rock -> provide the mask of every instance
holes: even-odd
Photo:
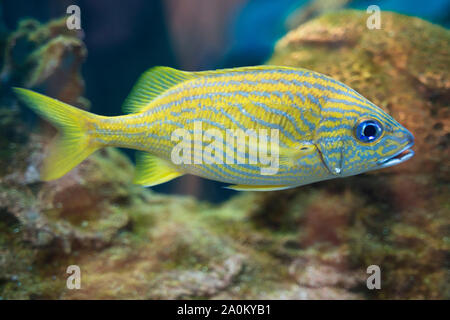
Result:
[[[62,18],[46,24],[41,24],[37,21],[32,19],[22,20],[17,30],[13,32],[7,37],[4,49],[2,49],[2,60],[0,76],[2,84],[6,86],[10,85],[29,88],[34,87],[44,87],[48,95],[73,105],[81,106],[85,109],[89,107],[88,101],[81,97],[84,90],[84,82],[81,76],[81,66],[87,56],[87,50],[82,40],[83,34],[77,30],[69,30],[66,25],[66,18]]]
[[[158,276],[150,287],[149,294],[152,299],[178,299],[198,297],[210,297],[216,295],[231,286],[243,268],[243,261],[244,259],[242,255],[236,255],[228,258],[219,265],[210,267],[208,271],[187,270],[171,272]]]
[[[446,160],[449,156],[448,140],[450,132],[450,118],[448,105],[450,90],[450,81],[448,71],[450,60],[447,50],[450,40],[450,31],[420,19],[382,11],[382,28],[378,30],[369,30],[366,26],[367,13],[348,10],[326,15],[309,22],[290,32],[277,43],[274,54],[268,63],[308,68],[331,76],[349,85],[389,113],[414,134],[417,153],[413,161],[409,161],[402,165],[389,168],[388,172],[423,173],[435,177],[439,176],[447,180],[450,176],[449,167]]]
[[[295,28],[311,19],[316,17],[325,13],[332,12],[341,9],[346,6],[350,4],[353,0],[312,0],[296,9],[287,17],[286,22],[286,26],[290,29]]]
[[[330,243],[339,246],[343,243],[348,245],[350,265],[362,267],[379,263],[383,273],[383,289],[375,293],[377,298],[448,298],[449,286],[441,284],[446,282],[445,257],[450,248],[447,231],[449,226],[449,157],[450,115],[449,111],[450,83],[449,75],[450,57],[447,52],[450,42],[450,34],[448,30],[419,19],[388,12],[381,12],[382,30],[370,30],[366,28],[367,15],[363,12],[349,10],[324,15],[294,29],[278,42],[269,64],[274,64],[307,68],[327,74],[349,85],[389,113],[413,133],[416,141],[414,148],[416,155],[412,160],[400,165],[374,172],[341,180],[329,181],[297,189],[297,193],[275,194],[262,200],[263,207],[255,211],[258,221],[271,213],[266,211],[267,205],[277,199],[283,199],[284,214],[292,217],[292,209],[300,206],[301,213],[296,223],[304,236],[300,239],[301,247]]]

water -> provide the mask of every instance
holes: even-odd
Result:
[[[0,296],[5,299],[187,298],[276,299],[448,299],[449,209],[449,111],[449,1],[412,2],[408,1],[379,1],[381,29],[369,30],[367,25],[369,1],[343,1],[332,8],[319,1],[195,1],[108,1],[42,1],[38,3],[15,0],[0,3]],[[11,90],[13,86],[26,87],[101,115],[114,116],[122,114],[121,105],[142,73],[151,67],[161,65],[189,71],[267,64],[306,68],[326,74],[345,83],[388,112],[415,136],[414,158],[394,167],[347,178],[331,180],[289,190],[259,193],[234,191],[222,188],[225,184],[190,175],[147,189],[132,184],[135,151],[110,149],[99,151],[60,180],[41,183],[38,172],[54,129],[18,103]],[[65,9],[74,3],[81,9],[81,29],[68,31],[64,19],[47,26],[49,21],[68,16]],[[84,290],[65,290],[68,265],[79,265]],[[380,266],[382,289],[370,289],[365,285],[370,265]],[[182,281],[186,278],[193,279],[191,286]],[[336,11],[340,8],[361,11]]]

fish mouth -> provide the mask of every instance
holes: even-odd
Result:
[[[399,164],[404,162],[408,160],[413,157],[415,153],[412,149],[409,149],[413,146],[414,142],[410,143],[395,154],[392,156],[388,158],[386,158],[382,160],[377,163],[379,166],[378,168],[384,168]]]

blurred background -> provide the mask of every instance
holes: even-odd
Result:
[[[378,1],[322,0],[301,1],[297,0],[0,0],[0,299],[415,299],[450,299],[450,165],[450,49],[450,0],[382,0]],[[219,183],[191,176],[186,176],[153,188],[145,188],[132,184],[134,151],[107,148],[95,153],[61,179],[45,182],[40,181],[39,168],[55,130],[18,102],[11,90],[12,86],[25,87],[98,114],[110,116],[122,114],[121,105],[140,75],[152,66],[163,65],[185,70],[204,70],[260,64],[270,64],[306,68],[329,75],[355,89],[391,115],[415,135],[414,158],[400,165],[343,179],[334,179],[277,192],[235,192],[221,188]],[[66,267],[77,264],[82,270],[82,290],[66,289]],[[382,290],[371,290],[366,286],[367,266],[381,266]],[[81,9],[81,30],[68,30],[66,9],[74,3]],[[367,8],[377,4],[381,10],[381,31],[367,28]]]
[[[84,95],[90,102],[92,112],[108,116],[121,114],[121,105],[141,73],[154,66],[161,65],[187,70],[202,70],[263,64],[271,55],[275,42],[289,30],[325,12],[343,8],[366,9],[369,5],[376,4],[382,9],[420,17],[437,24],[448,27],[450,23],[450,0],[428,0],[425,7],[422,0],[382,0],[378,1],[346,0],[276,0],[129,0],[125,1],[111,0],[41,0],[37,1],[23,0],[7,0],[0,2],[0,12],[4,25],[0,27],[5,32],[15,30],[20,20],[28,17],[44,22],[64,16],[69,5],[76,4],[81,8],[82,38],[86,45],[88,56],[82,67],[82,75],[84,79]],[[155,191],[195,195],[200,198],[217,201],[226,199],[235,192],[216,187],[218,183],[190,176],[186,176],[156,187]],[[133,152],[124,151],[133,158]]]

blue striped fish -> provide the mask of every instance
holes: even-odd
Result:
[[[263,191],[285,189],[324,180],[349,176],[402,163],[415,154],[411,149],[415,139],[411,133],[385,112],[348,86],[327,76],[310,70],[275,66],[258,66],[199,72],[186,72],[164,67],[155,67],[143,74],[124,103],[124,109],[128,115],[107,117],[92,114],[30,90],[18,88],[14,89],[19,98],[39,114],[57,127],[60,132],[42,166],[41,175],[42,180],[57,179],[69,171],[96,150],[108,146],[114,146],[139,150],[134,183],[152,187],[186,174],[190,174],[230,184],[230,189]],[[267,142],[266,155],[276,155],[276,167],[271,174],[263,173],[262,168],[267,168],[267,159],[255,150]],[[228,141],[230,133],[249,133],[241,139],[235,135]],[[174,162],[174,150],[180,153]]]

